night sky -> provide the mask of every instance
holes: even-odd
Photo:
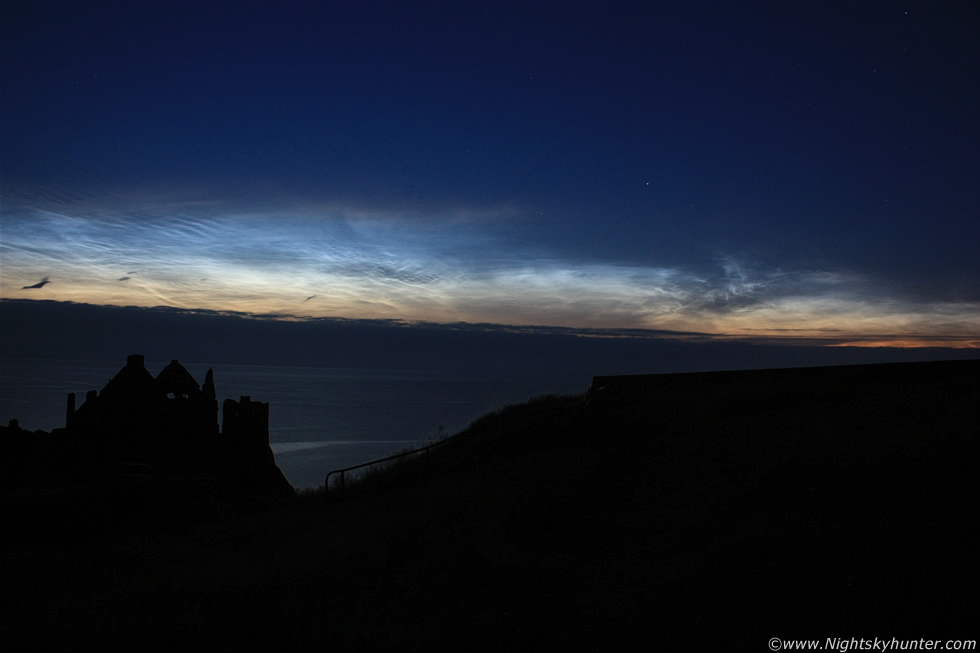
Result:
[[[604,335],[603,329],[675,331],[710,339],[837,345],[980,347],[980,2],[275,2],[14,2],[0,8],[0,295],[5,300],[41,300],[282,318],[546,327],[568,334]]]

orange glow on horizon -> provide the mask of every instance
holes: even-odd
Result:
[[[892,340],[884,339],[862,341],[862,340],[842,342],[827,345],[833,347],[896,348],[938,348],[961,349],[980,349],[980,340],[968,338],[961,339],[955,338],[904,338],[900,337]]]

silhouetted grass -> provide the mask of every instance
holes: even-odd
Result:
[[[129,532],[81,541],[65,536],[26,546],[8,537],[5,546],[8,595],[20,598],[4,614],[4,633],[29,627],[38,645],[62,632],[77,649],[114,639],[167,650],[182,646],[363,650],[526,650],[530,648],[701,648],[709,638],[733,648],[757,648],[773,637],[886,636],[964,637],[974,628],[976,602],[969,598],[980,580],[970,518],[980,495],[975,469],[980,431],[980,363],[693,375],[668,375],[589,397],[546,397],[489,413],[433,450],[428,469],[415,458],[380,469],[369,483],[340,501],[301,500],[268,510],[146,535]]]
[[[427,474],[437,472],[439,468],[480,452],[488,447],[499,447],[506,440],[520,434],[530,437],[526,444],[540,441],[529,429],[533,414],[543,416],[550,431],[554,424],[555,413],[583,401],[583,396],[563,395],[540,395],[521,403],[511,404],[489,412],[478,418],[465,428],[453,434],[445,433],[434,438],[425,446],[404,448],[377,462],[345,473],[342,486],[339,474],[333,473],[330,489],[322,486],[300,492],[299,497],[303,501],[354,495],[380,487],[415,481]],[[517,422],[521,422],[520,429],[515,429]]]

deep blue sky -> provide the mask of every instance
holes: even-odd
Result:
[[[307,317],[674,330],[743,338],[782,336],[839,343],[980,344],[980,4],[973,2],[214,2],[33,2],[5,2],[0,15],[0,296],[5,297]]]

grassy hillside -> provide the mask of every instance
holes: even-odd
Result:
[[[27,633],[38,640],[96,644],[118,637],[144,648],[270,646],[283,650],[475,649],[496,650],[579,644],[601,650],[633,645],[690,649],[706,639],[761,651],[771,637],[974,637],[979,575],[972,529],[979,491],[976,472],[980,421],[980,361],[955,362],[598,379],[586,397],[547,397],[485,417],[425,458],[401,465],[344,495],[311,496],[263,511],[209,518],[112,521],[74,520],[64,531],[49,523],[43,537],[9,536],[2,547],[9,602],[3,618],[4,635]],[[88,511],[115,510],[118,503],[94,501]]]

